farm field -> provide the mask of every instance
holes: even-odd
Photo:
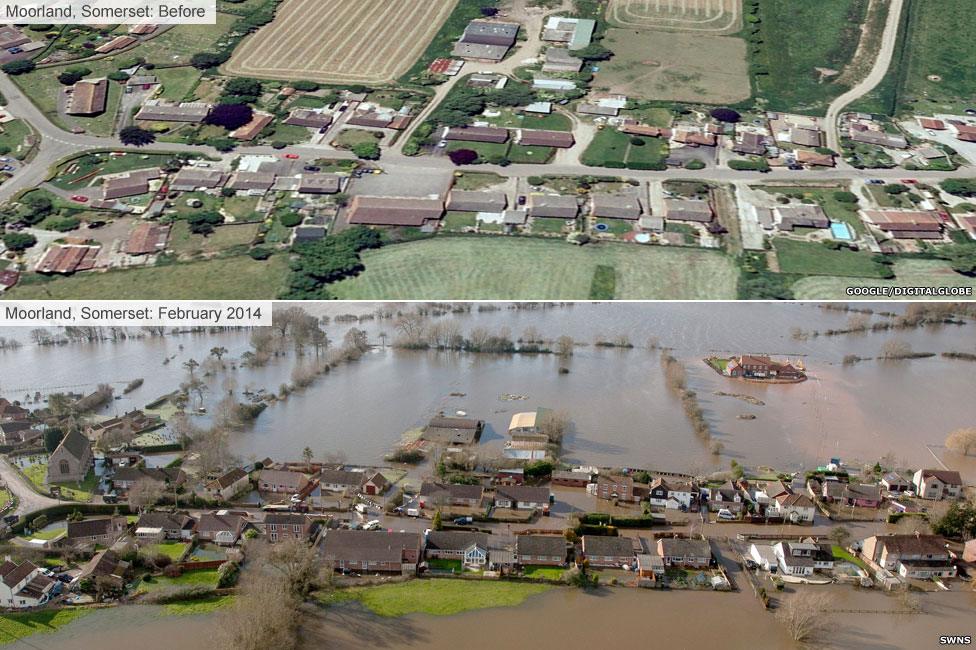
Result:
[[[754,66],[767,72],[755,75],[755,89],[757,97],[768,100],[768,109],[823,114],[830,101],[847,90],[846,86],[835,81],[851,61],[859,43],[862,24],[866,15],[868,0],[821,0],[817,2],[796,2],[792,0],[760,0],[759,34],[763,42],[756,46],[758,53],[754,54]]]
[[[896,261],[893,267],[896,278],[885,280],[870,278],[850,278],[831,276],[817,276],[801,278],[792,286],[794,295],[797,300],[849,300],[846,290],[850,285],[878,287],[885,286],[912,287],[916,286],[955,287],[966,286],[976,288],[976,278],[968,277],[952,271],[948,263],[941,260],[901,259]],[[923,300],[927,298],[913,297],[885,297],[884,300]]]
[[[595,85],[609,88],[611,92],[638,98],[710,103],[733,103],[749,99],[750,93],[746,41],[735,37],[612,28],[607,31],[603,44],[616,54],[611,60],[602,63],[595,79]]]
[[[607,12],[608,23],[616,26],[631,28],[643,28],[717,35],[735,34],[742,28],[742,0],[610,0]]]
[[[354,83],[377,84],[392,81],[404,73],[423,52],[455,7],[457,0],[429,0],[425,2],[388,2],[384,0],[363,0],[353,3],[342,0],[291,0],[280,7],[273,22],[243,41],[224,68],[227,74],[277,79],[305,79],[327,83]]]
[[[558,240],[500,237],[440,237],[432,239],[395,245],[364,253],[365,273],[329,286],[329,291],[341,299],[588,299],[598,266],[612,267],[616,272],[615,299],[732,299],[736,293],[737,271],[732,260],[720,253],[695,249],[673,249],[632,245],[606,244],[577,247]]]
[[[287,256],[276,255],[265,261],[255,261],[246,256],[220,258],[199,262],[174,264],[120,271],[86,273],[44,281],[23,282],[14,289],[4,293],[4,299],[113,299],[118,300],[133,299],[267,299],[276,297],[283,290],[288,272]]]
[[[227,34],[238,17],[230,14],[217,12],[215,25],[178,25],[155,37],[120,56],[142,56],[150,63],[161,65],[188,64],[192,54],[209,50],[223,37]]]

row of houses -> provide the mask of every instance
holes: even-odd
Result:
[[[453,560],[468,568],[507,571],[516,567],[539,566],[566,567],[573,546],[561,535],[498,535],[475,531],[429,531],[423,535],[419,533],[348,530],[330,530],[325,533],[322,543],[322,556],[338,572],[414,574],[424,559]],[[619,568],[628,566],[663,574],[666,567],[705,568],[713,562],[708,540],[672,537],[658,539],[646,550],[643,541],[636,538],[583,535],[576,555],[577,563],[585,559],[593,568]]]
[[[475,125],[473,126],[445,127],[441,135],[441,140],[454,141],[480,142],[501,144],[507,142],[511,139],[515,144],[526,146],[541,146],[559,148],[570,148],[576,144],[572,131],[560,131],[537,129],[510,129],[502,127]]]

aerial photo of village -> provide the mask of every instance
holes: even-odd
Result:
[[[976,18],[969,0],[226,0],[217,0],[214,24],[0,25],[0,294],[9,299],[155,298],[444,300],[730,299],[971,298],[976,284]]]
[[[273,326],[250,328],[0,327],[0,545],[0,645],[12,648],[261,650],[267,648],[572,648],[639,643],[684,648],[922,648],[971,643],[976,605],[976,408],[976,310],[971,303],[276,303]]]

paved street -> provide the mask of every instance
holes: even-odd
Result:
[[[0,460],[0,476],[9,491],[17,497],[18,503],[14,513],[22,515],[55,505],[59,504],[59,500],[38,494],[27,481],[11,464],[5,457]]]

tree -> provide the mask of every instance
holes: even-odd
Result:
[[[837,191],[833,193],[833,197],[837,202],[849,204],[858,204],[858,199],[857,195],[851,192],[847,191]]]
[[[228,95],[260,96],[263,88],[262,82],[256,79],[236,77],[229,80],[224,86],[224,93]]]
[[[80,67],[73,67],[65,70],[58,75],[57,78],[62,85],[71,86],[78,82],[91,72],[90,68]]]
[[[845,547],[851,536],[849,529],[842,525],[838,525],[831,529],[829,536],[831,540],[838,546]]]
[[[942,247],[941,254],[949,260],[953,270],[964,275],[972,275],[976,274],[976,246],[969,244],[962,245],[959,244]]]
[[[607,48],[597,43],[592,43],[583,48],[572,50],[571,54],[586,61],[604,61],[614,57],[614,52]]]
[[[302,452],[302,456],[305,461],[307,471],[310,472],[312,471],[311,466],[311,462],[314,456],[313,452],[309,446],[306,446]]]
[[[912,346],[908,343],[901,340],[893,339],[884,343],[881,352],[881,358],[887,360],[904,359],[912,356]]]
[[[214,232],[214,227],[223,223],[224,219],[219,213],[212,211],[206,211],[204,212],[191,214],[186,220],[192,233],[204,235],[208,235]]]
[[[786,628],[790,636],[794,641],[801,642],[810,641],[827,630],[829,621],[826,614],[829,604],[829,600],[826,594],[812,591],[800,591],[784,599],[777,611],[776,617]]]
[[[220,104],[213,107],[205,119],[205,123],[223,127],[229,131],[234,130],[249,123],[253,117],[253,111],[251,107],[245,104]]]
[[[728,108],[715,108],[710,111],[711,117],[722,122],[729,123],[738,123],[742,116],[735,110]]]
[[[136,126],[128,126],[121,129],[119,133],[119,139],[123,144],[133,146],[143,146],[151,144],[155,141],[155,134],[149,131]]]
[[[947,436],[945,444],[951,450],[957,453],[967,456],[972,455],[976,455],[976,428],[961,428],[952,432]]]
[[[271,572],[252,569],[246,579],[240,593],[232,606],[223,610],[219,615],[218,632],[221,650],[264,650],[268,648],[292,648],[297,646],[301,601],[295,597],[284,580]]]
[[[142,510],[156,504],[162,497],[164,493],[164,489],[161,482],[148,479],[144,479],[136,482],[130,489],[128,493],[128,502],[131,509]]]
[[[557,352],[560,356],[565,357],[571,356],[573,354],[575,343],[572,337],[563,335],[556,340]]]
[[[210,355],[215,358],[219,361],[222,361],[222,357],[228,353],[227,348],[222,346],[217,346],[210,349]]]
[[[976,504],[970,501],[961,502],[954,502],[949,505],[945,513],[933,523],[932,528],[933,533],[947,537],[959,539],[970,539],[976,537]]]
[[[218,54],[210,52],[203,52],[192,55],[190,62],[193,67],[203,70],[215,67],[224,62],[225,58]]]
[[[44,435],[44,444],[45,450],[49,453],[53,453],[53,452],[66,434],[58,427],[52,427],[45,430]]]
[[[966,197],[972,197],[976,196],[976,179],[948,179],[940,183],[941,189],[948,193]]]
[[[375,142],[361,142],[354,144],[351,148],[352,152],[359,158],[367,160],[376,160],[380,158],[381,152],[379,144]]]
[[[462,165],[472,164],[476,162],[479,156],[477,152],[469,149],[457,149],[450,152],[448,155],[450,159],[454,164],[459,166]]]
[[[896,183],[884,185],[884,192],[891,195],[897,195],[908,192],[909,188],[902,184]]]
[[[0,67],[6,74],[15,76],[25,74],[33,71],[36,67],[33,61],[27,60],[22,60],[12,61],[4,64]]]
[[[35,237],[28,233],[9,232],[3,235],[3,242],[7,249],[19,253],[35,245],[37,241]]]
[[[431,525],[433,530],[437,531],[442,530],[443,526],[441,511],[440,510],[436,510],[433,516]]]

